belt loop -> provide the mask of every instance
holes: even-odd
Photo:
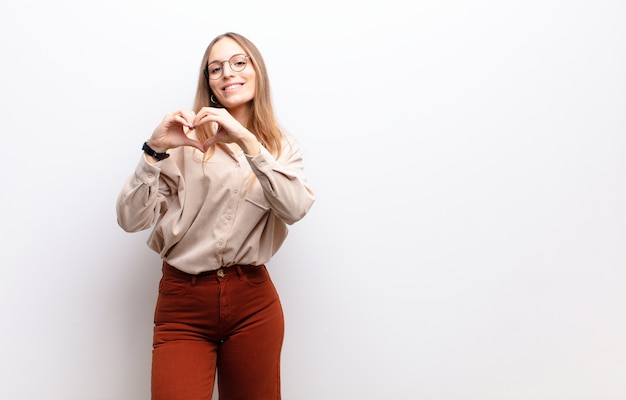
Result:
[[[243,271],[241,267],[241,265],[236,265],[236,269],[239,280],[242,280],[243,275]]]

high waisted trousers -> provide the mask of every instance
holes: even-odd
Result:
[[[280,355],[283,342],[284,326],[283,312],[278,295],[265,266],[233,266],[198,275],[189,275],[164,262],[155,312],[155,318],[152,366],[152,400],[211,400],[217,371],[219,400],[280,400]]]

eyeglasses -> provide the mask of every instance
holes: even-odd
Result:
[[[227,61],[232,71],[239,72],[243,71],[246,67],[250,58],[249,56],[242,54],[237,54],[232,56],[229,60],[221,61],[215,61],[208,64],[204,71],[207,78],[214,80],[220,78],[223,74],[224,69],[223,64]]]

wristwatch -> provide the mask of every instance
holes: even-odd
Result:
[[[143,145],[142,150],[148,155],[154,158],[159,161],[163,160],[169,157],[171,155],[167,153],[161,153],[157,152],[150,147],[149,146],[146,140]]]

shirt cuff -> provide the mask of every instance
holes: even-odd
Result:
[[[149,163],[146,159],[147,155],[143,154],[136,168],[135,173],[137,178],[143,183],[147,185],[153,185],[158,179],[160,175],[161,169],[157,165],[161,163],[160,161],[156,163]]]

